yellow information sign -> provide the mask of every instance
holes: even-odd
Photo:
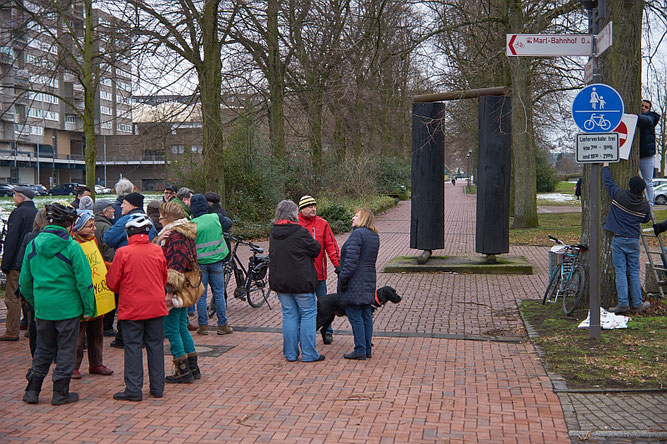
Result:
[[[108,288],[106,280],[107,269],[102,256],[94,239],[80,244],[87,258],[91,268],[92,274],[92,280],[96,304],[96,309],[94,317],[97,317],[106,314],[115,308],[115,302],[114,293]]]

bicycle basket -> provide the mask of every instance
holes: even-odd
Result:
[[[253,280],[261,280],[265,278],[268,270],[269,260],[269,255],[256,255],[250,257],[249,262],[249,274]]]

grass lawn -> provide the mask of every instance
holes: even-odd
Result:
[[[543,305],[538,301],[524,301],[520,307],[525,318],[540,335],[534,342],[544,351],[548,369],[557,373],[565,379],[569,388],[655,388],[667,386],[667,312],[667,306],[663,300],[651,299],[653,306],[649,312],[644,315],[631,314],[627,329],[603,330],[600,341],[588,340],[588,329],[577,329],[578,324],[587,317],[587,309],[579,309],[571,316],[564,316],[560,303]]]

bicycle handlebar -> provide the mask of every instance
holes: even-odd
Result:
[[[233,235],[230,233],[223,233],[226,239],[230,239],[240,244],[249,246],[253,251],[260,254],[264,252],[263,248],[255,244],[250,241],[244,241],[242,237]]]
[[[584,251],[588,249],[588,245],[580,243],[575,245],[570,245],[566,244],[562,241],[555,237],[550,235],[547,237],[556,243],[564,246],[568,249],[580,249],[578,250]]]

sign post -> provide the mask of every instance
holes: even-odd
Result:
[[[541,56],[550,57],[573,56],[592,56],[592,36],[583,34],[562,35],[552,34],[507,34],[506,39],[507,43],[506,48],[506,56]]]

